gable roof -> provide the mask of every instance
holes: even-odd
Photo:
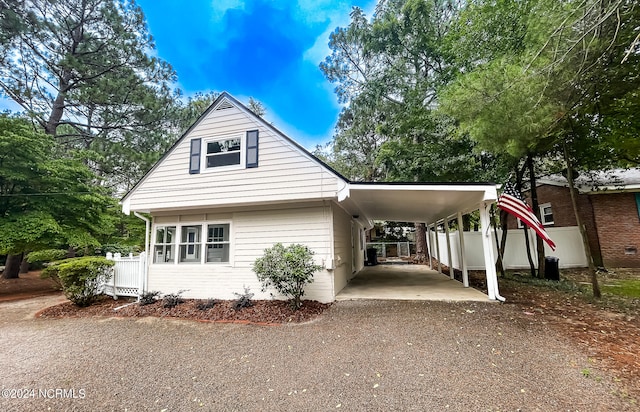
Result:
[[[466,212],[477,208],[483,202],[493,202],[497,198],[495,183],[480,183],[366,182],[352,182],[316,157],[275,127],[254,113],[228,93],[223,92],[182,135],[152,168],[136,184],[120,201],[126,214],[130,211],[190,209],[213,206],[229,206],[239,204],[306,200],[333,199],[347,212],[367,227],[372,219],[432,222],[454,216],[458,212]],[[265,131],[290,150],[304,158],[304,173],[298,174],[299,179],[290,186],[292,176],[287,173],[289,169],[282,169],[276,177],[286,191],[273,191],[273,180],[257,179],[256,187],[247,190],[245,185],[233,185],[233,179],[224,180],[227,197],[212,196],[214,185],[203,185],[202,174],[196,174],[202,178],[196,185],[186,185],[178,181],[183,177],[197,175],[187,174],[186,166],[177,176],[177,161],[172,163],[171,155],[184,160],[190,138],[200,139],[209,127],[216,128],[216,122],[206,123],[211,119],[224,114],[211,112],[232,108],[248,122]],[[320,175],[313,183],[303,180],[310,174],[317,174],[308,165],[319,165]],[[166,176],[176,177],[168,187],[165,181]],[[261,167],[246,173],[260,173]],[[191,195],[180,197],[180,193],[187,192]],[[253,195],[257,192],[261,193],[258,199]],[[289,191],[293,186],[298,190]]]
[[[253,119],[269,129],[294,147],[304,155],[316,162],[333,175],[347,183],[349,180],[341,174],[314,155],[274,126],[248,108],[224,90],[215,100],[198,118],[174,143],[163,155],[127,193],[121,198],[120,203],[124,202],[142,183],[190,133],[193,129],[207,117],[209,113],[219,108],[225,108],[229,105],[235,106]]]
[[[604,171],[581,172],[575,180],[574,178],[574,184],[580,193],[602,193],[606,192],[610,193],[628,191],[640,191],[640,169],[635,168],[629,169],[615,169]],[[556,186],[568,187],[568,180],[562,175],[558,174],[554,174],[537,180],[538,185],[546,184]]]

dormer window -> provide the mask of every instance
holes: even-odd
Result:
[[[190,153],[189,174],[198,174],[201,172],[227,169],[250,168],[254,168],[258,167],[258,130],[251,130],[242,134],[230,135],[217,137],[201,138],[195,138],[190,140]]]
[[[226,137],[221,139],[211,140],[206,140],[206,152],[205,156],[206,160],[206,169],[211,168],[235,165],[241,165],[242,154],[242,137]]]

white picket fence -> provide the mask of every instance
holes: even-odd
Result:
[[[106,258],[115,262],[111,276],[105,279],[101,289],[103,293],[116,298],[120,296],[128,296],[137,297],[144,291],[144,284],[146,277],[146,254],[142,253],[136,256],[129,254],[129,256],[122,256],[118,253],[113,254],[107,253]]]

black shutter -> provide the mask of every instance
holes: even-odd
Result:
[[[201,152],[201,138],[191,139],[190,155],[189,172],[191,174],[200,174]]]
[[[246,156],[246,168],[253,168],[258,167],[258,130],[253,130],[251,131],[247,131],[246,135],[247,139]]]

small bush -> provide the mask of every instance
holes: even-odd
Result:
[[[217,304],[217,302],[214,298],[210,298],[200,302],[196,304],[197,309],[201,310],[202,311],[207,310],[213,307]]]
[[[187,290],[181,290],[177,292],[172,294],[166,294],[162,297],[163,307],[168,308],[172,308],[184,302],[181,295]]]
[[[139,251],[137,246],[126,245],[118,244],[103,244],[96,252],[102,255],[105,255],[110,252],[111,254],[119,253],[123,256],[127,256],[131,253],[135,253]]]
[[[244,289],[244,293],[240,294],[241,293],[233,293],[238,298],[233,302],[233,307],[236,311],[246,307],[249,307],[253,305],[251,300],[255,294],[250,292],[250,288],[245,286]]]
[[[281,243],[277,243],[271,248],[265,249],[263,257],[256,259],[253,265],[253,269],[262,285],[262,290],[265,291],[270,286],[274,287],[277,291],[288,298],[293,309],[298,310],[302,305],[301,299],[304,294],[305,284],[313,282],[314,273],[322,269],[322,267],[313,263],[313,252],[307,246],[299,244],[294,244],[284,247]]]
[[[160,292],[158,291],[147,291],[149,292],[144,292],[140,297],[139,301],[139,305],[143,306],[152,304],[156,302],[159,298]]]
[[[68,259],[56,262],[42,271],[44,276],[59,278],[66,297],[71,301],[78,306],[83,307],[89,306],[94,303],[100,293],[100,289],[106,278],[110,276],[111,268],[115,263],[102,257],[81,257]]]
[[[48,249],[44,250],[36,251],[28,253],[27,259],[28,263],[34,264],[35,263],[45,263],[62,260],[67,256],[68,251],[63,249]]]

